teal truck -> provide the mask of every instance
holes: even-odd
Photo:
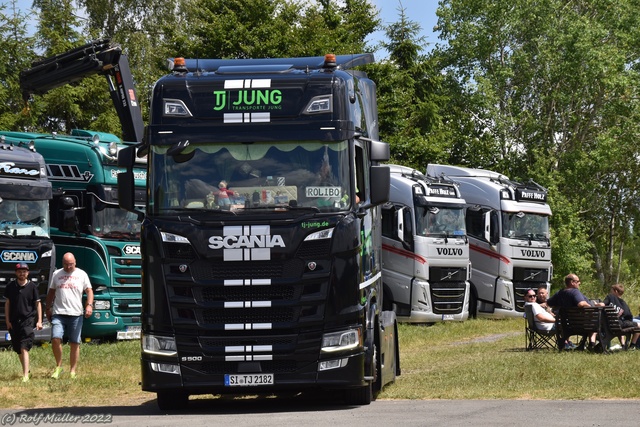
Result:
[[[57,256],[56,265],[62,266],[61,257],[67,252],[74,253],[79,267],[86,271],[91,280],[95,295],[93,315],[83,323],[83,338],[102,338],[133,339],[140,337],[141,284],[140,223],[135,215],[118,208],[116,185],[117,174],[125,169],[116,165],[117,151],[127,145],[114,135],[80,130],[73,130],[70,135],[61,135],[13,132],[0,132],[6,142],[16,144],[33,142],[38,151],[45,159],[47,176],[53,187],[53,199],[50,205],[51,235],[55,244]],[[146,181],[146,170],[143,163],[136,166],[135,179],[136,193],[141,207],[144,202],[144,188]]]
[[[94,290],[94,314],[84,322],[83,337],[90,338],[138,339],[140,335],[141,285],[140,223],[136,215],[119,209],[117,197],[117,174],[126,170],[117,166],[118,152],[126,147],[141,142],[144,126],[127,58],[119,46],[104,38],[33,63],[31,67],[20,72],[20,83],[24,98],[28,100],[33,95],[42,95],[55,88],[96,74],[106,76],[111,97],[122,126],[123,140],[111,134],[75,129],[69,135],[10,132],[1,132],[8,142],[15,144],[33,144],[45,158],[47,175],[53,187],[53,200],[50,206],[51,234],[56,247],[57,265],[61,266],[62,255],[69,251],[74,253],[78,266],[88,273]],[[146,160],[139,157],[134,169],[135,204],[141,207],[145,205]]]

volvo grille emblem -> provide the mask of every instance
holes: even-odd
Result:
[[[186,272],[188,267],[186,266],[188,265],[183,264],[179,266],[179,270],[181,273],[185,273]]]
[[[316,269],[317,265],[316,262],[309,262],[307,265],[308,269],[312,271]]]

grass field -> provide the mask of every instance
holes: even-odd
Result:
[[[524,351],[524,319],[507,320],[472,320],[461,323],[443,323],[430,326],[414,325],[399,325],[402,373],[396,383],[385,388],[378,398],[385,399],[640,399],[640,388],[636,386],[640,380],[640,352],[619,352],[607,355],[582,352]],[[0,352],[0,408],[23,408],[89,406],[132,406],[154,401],[156,395],[140,391],[139,342],[120,342],[96,345],[83,345],[78,371],[79,379],[71,380],[68,376],[68,346],[64,347],[65,373],[58,381],[48,378],[54,367],[53,355],[49,346],[35,348],[30,352],[32,380],[25,384],[20,382],[20,365],[17,355],[10,351]]]

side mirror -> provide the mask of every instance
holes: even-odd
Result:
[[[390,184],[390,170],[388,166],[370,166],[370,187],[371,205],[378,205],[386,202],[389,200]]]
[[[72,233],[78,233],[79,231],[78,223],[76,213],[74,209],[61,210],[60,229],[65,232]]]

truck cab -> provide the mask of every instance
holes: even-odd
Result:
[[[391,173],[390,200],[382,208],[384,306],[395,311],[400,322],[431,323],[441,321],[465,321],[468,316],[470,263],[469,258],[469,246],[465,223],[465,200],[461,197],[456,183],[450,179],[428,176],[414,169],[397,165],[389,165]]]
[[[15,278],[15,267],[17,263],[26,263],[29,267],[29,279],[37,284],[39,294],[44,304],[51,274],[55,266],[55,249],[50,234],[49,204],[52,197],[51,183],[47,179],[43,157],[36,151],[32,144],[25,143],[21,144],[0,134],[0,305],[0,346],[10,345],[11,337],[6,328],[4,305],[4,291],[8,283]],[[51,331],[47,320],[43,319],[43,329],[35,332],[35,342],[50,341]]]
[[[503,174],[485,170],[443,165],[429,164],[426,172],[434,176],[445,175],[457,181],[462,195],[466,202],[466,222],[470,245],[470,259],[472,264],[470,313],[475,316],[496,318],[511,317],[522,317],[524,312],[524,296],[527,290],[543,285],[549,288],[553,270],[551,259],[551,245],[549,227],[549,218],[552,213],[547,201],[547,190],[533,181],[522,183],[511,180]]]

